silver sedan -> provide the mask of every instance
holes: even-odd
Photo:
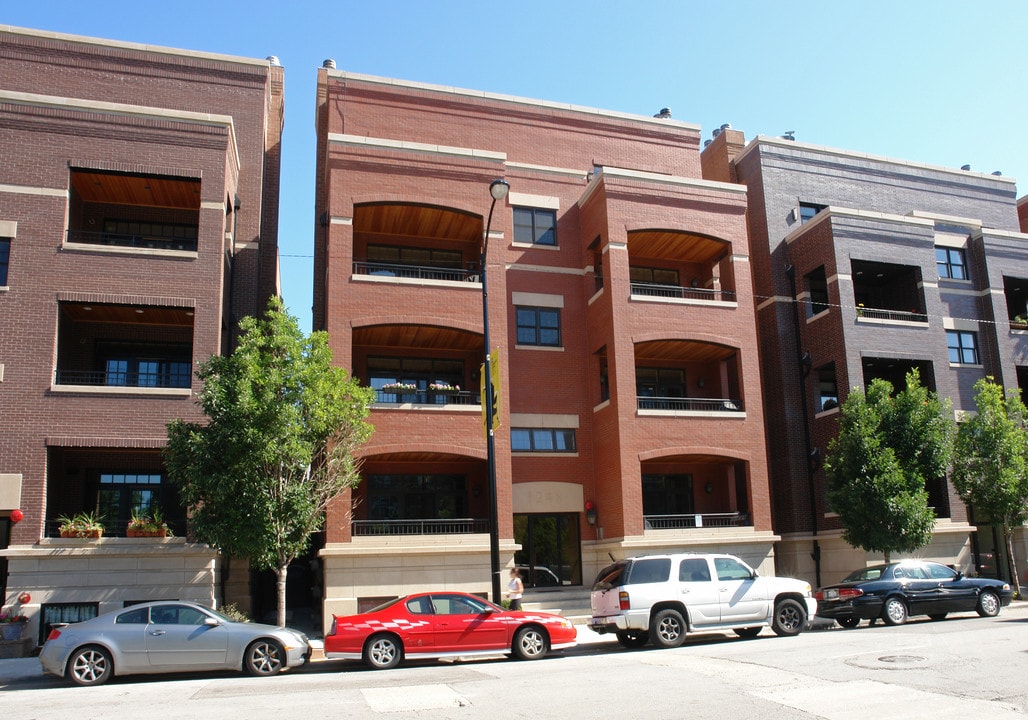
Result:
[[[307,637],[299,631],[260,624],[236,622],[208,608],[194,603],[164,601],[135,605],[85,621],[55,628],[46,640],[39,657],[44,673],[69,678],[78,685],[100,685],[115,675],[233,669],[259,676],[275,675],[283,669],[303,665],[310,658],[311,648]]]

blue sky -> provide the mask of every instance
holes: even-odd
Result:
[[[726,121],[751,137],[796,131],[796,140],[949,167],[970,164],[974,170],[1019,178],[1019,195],[1028,184],[1028,100],[1021,77],[1028,66],[1028,45],[1022,38],[1028,23],[1028,2],[1012,0],[974,2],[943,0],[778,1],[570,0],[495,2],[386,0],[169,2],[36,0],[7,4],[0,14],[0,24],[249,57],[278,56],[286,70],[286,109],[280,226],[283,290],[288,307],[307,331],[311,324],[314,162],[314,114],[316,70],[329,57],[343,70],[650,115],[669,106],[675,118],[702,125],[704,138]]]

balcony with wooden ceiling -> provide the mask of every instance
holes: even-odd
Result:
[[[65,249],[95,250],[102,249],[126,252],[147,252],[196,253],[198,248],[201,183],[200,179],[92,170],[72,169],[69,205],[69,220]]]

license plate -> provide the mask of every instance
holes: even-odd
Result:
[[[829,589],[825,591],[825,600],[835,600],[839,599],[839,591],[836,589]]]

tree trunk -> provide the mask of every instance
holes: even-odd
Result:
[[[890,562],[891,554],[889,551],[885,551],[883,554],[885,564],[889,564]]]
[[[288,562],[276,568],[277,611],[277,625],[280,627],[285,627],[286,621],[286,584],[288,568]]]
[[[1004,522],[1003,529],[1004,539],[1006,543],[1008,556],[1008,569],[1013,587],[1015,599],[1022,599],[1018,576],[1016,558],[1014,553],[1013,536],[1013,532],[1008,524]]]

